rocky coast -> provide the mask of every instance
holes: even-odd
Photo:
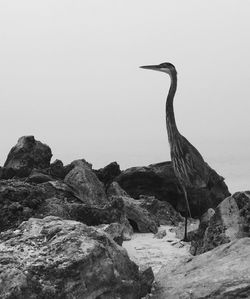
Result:
[[[173,171],[171,162],[165,162],[122,170],[117,162],[113,162],[101,169],[93,169],[92,164],[84,159],[76,160],[67,165],[59,160],[51,161],[52,152],[49,146],[37,140],[32,136],[22,136],[10,151],[4,164],[0,169],[0,298],[6,299],[17,298],[77,298],[96,299],[179,298],[250,298],[250,191],[238,192],[231,195],[222,177],[211,168],[209,187],[203,190],[188,190],[189,201],[194,219],[189,219],[189,242],[182,242],[184,222],[185,204],[184,198]]]

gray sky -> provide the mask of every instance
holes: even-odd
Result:
[[[165,100],[169,86],[169,78],[164,74],[139,69],[140,65],[161,63],[167,61],[175,64],[178,72],[178,89],[175,100],[175,109],[178,128],[200,151],[211,166],[222,172],[224,168],[220,165],[239,159],[250,162],[249,124],[250,98],[250,35],[249,1],[216,0],[210,1],[191,0],[175,1],[160,0],[156,1],[142,0],[131,1],[119,0],[87,0],[83,1],[47,0],[40,1],[28,0],[0,0],[0,86],[1,112],[0,123],[1,129],[0,164],[3,164],[10,149],[21,135],[31,134],[52,147],[53,159],[60,158],[66,163],[78,158],[85,158],[96,168],[102,167],[114,160],[118,161],[122,168],[138,165],[145,165],[169,159],[169,150],[165,125]],[[221,173],[230,177],[230,173]]]

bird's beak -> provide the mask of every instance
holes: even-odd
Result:
[[[161,70],[158,65],[149,65],[147,66],[140,66],[140,68],[152,70],[159,71]]]

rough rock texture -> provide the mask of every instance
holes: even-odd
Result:
[[[121,246],[124,240],[131,240],[131,238],[133,234],[133,230],[129,223],[125,222],[123,223],[119,223],[103,224],[98,226],[97,229],[103,232],[108,233],[115,242]]]
[[[40,184],[38,183],[43,183],[54,180],[52,178],[52,177],[46,174],[42,173],[38,171],[34,171],[34,169],[31,174],[29,176],[26,181],[29,182]]]
[[[215,210],[215,213],[206,219],[206,217],[201,222],[199,228],[194,236],[192,241],[190,250],[192,254],[200,254],[204,252],[208,251],[222,244],[227,243],[238,238],[246,237],[250,237],[250,192],[238,192],[225,199],[219,204]]]
[[[83,160],[77,160],[71,163],[74,167],[67,175],[64,180],[65,183],[71,187],[74,191],[74,195],[78,198],[84,203],[90,205],[96,205],[100,206],[104,205],[108,203],[107,197],[105,192],[103,184],[101,183],[92,169],[90,164]]]
[[[129,225],[126,220],[124,209],[124,204],[122,200],[114,198],[113,200],[104,206],[100,207],[91,206],[87,205],[77,202],[70,202],[66,200],[54,197],[56,198],[49,198],[44,201],[37,210],[35,216],[40,218],[45,216],[52,215],[60,217],[64,219],[70,219],[79,221],[85,223],[85,224],[94,226],[102,224],[106,224],[118,222],[129,228]]]
[[[4,232],[0,236],[0,295],[1,299],[20,298],[57,298],[114,299],[118,298],[131,299],[135,299],[140,298],[140,279],[138,268],[129,258],[125,249],[119,246],[110,238],[106,234],[98,232],[97,230],[75,221],[61,220],[60,218],[51,216],[43,219],[32,218],[28,221],[21,224],[17,230]]]
[[[194,299],[199,298],[223,299],[250,298],[250,238],[242,238],[220,246],[207,253],[185,260],[174,266],[168,265],[164,266],[156,276],[156,281],[158,286],[151,299],[164,299],[169,298],[173,299],[190,298]]]
[[[138,199],[142,195],[154,196],[160,200],[164,201],[175,202],[180,195],[178,189],[177,179],[174,174],[171,161],[152,165],[150,165],[147,167],[133,167],[126,170],[121,173],[116,179],[120,186],[132,197]]]
[[[139,200],[137,200],[137,201],[142,208],[146,209],[159,225],[178,225],[179,223],[184,221],[184,219],[169,203],[165,201],[161,201],[157,200],[154,196],[141,196]]]
[[[110,199],[113,196],[124,196],[129,197],[128,193],[120,187],[120,185],[116,182],[112,182],[107,189],[107,195]]]
[[[113,199],[104,206],[89,206],[82,203],[79,199],[75,197],[70,187],[61,181],[51,181],[46,183],[36,184],[25,182],[21,180],[2,180],[0,183],[0,231],[16,227],[23,221],[27,220],[31,217],[37,217],[41,218],[45,216],[52,215],[61,217],[65,219],[70,219],[80,221],[89,225],[97,225],[105,223],[110,223],[114,222],[125,223],[126,221],[123,201],[118,199]]]
[[[132,198],[123,196],[124,197],[117,197],[122,199],[124,203],[125,210],[125,214],[130,223],[135,231],[143,233],[149,232],[156,233],[158,232],[158,226],[156,221],[154,220],[146,209],[142,208],[138,202]]]
[[[52,163],[50,165],[50,170],[49,170],[52,177],[56,178],[57,179],[64,179],[67,173],[67,169],[64,166],[62,161],[57,159]],[[73,166],[72,167],[73,169]]]
[[[151,292],[153,281],[154,283],[154,275],[153,271],[151,267],[146,267],[144,268],[140,267],[140,274],[141,292],[141,296],[145,296],[149,293]]]
[[[140,196],[138,200],[136,200],[136,205],[141,207],[143,210],[147,210],[153,220],[159,225],[178,225],[178,223],[183,221],[183,217],[167,202],[165,201],[161,201],[157,200],[154,196]],[[109,198],[116,197],[130,197],[120,186],[117,182],[112,182],[107,190],[107,194]]]
[[[48,183],[38,185],[29,183],[19,180],[2,180],[0,183],[0,231],[17,226],[23,221],[34,215],[36,211],[45,199],[60,194]]]
[[[117,177],[121,172],[119,164],[117,162],[113,162],[102,168],[95,171],[95,172],[99,180],[105,184],[105,186],[108,186],[113,180],[114,182],[115,177]]]
[[[39,141],[35,140],[34,136],[24,136],[18,139],[18,143],[13,147],[9,153],[6,161],[4,165],[4,178],[6,179],[11,178],[15,176],[21,177],[25,177],[29,175],[33,168],[42,169],[49,168],[50,162],[52,155],[51,150],[48,146],[44,144]]]
[[[132,197],[138,199],[141,195],[154,196],[160,200],[169,202],[178,212],[185,213],[186,209],[185,200],[180,188],[178,186],[178,182],[175,176],[171,162],[162,162],[164,163],[153,164],[146,167],[136,167],[130,168],[122,172],[116,179],[120,186]],[[207,189],[191,189],[187,190],[188,194],[192,217],[199,217],[210,208],[214,208],[225,198],[230,195],[228,189],[221,176],[220,176],[212,169],[210,169],[210,177],[208,187]]]
[[[145,233],[146,232],[150,232],[157,233],[158,229],[157,225],[158,227],[159,222],[154,215],[151,215],[145,207],[141,206],[140,200],[136,200],[130,197],[120,186],[117,182],[112,182],[107,190],[107,192],[109,200],[115,199],[119,199],[123,201],[124,203],[126,216],[132,226],[134,231]]]

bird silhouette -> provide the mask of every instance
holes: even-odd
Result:
[[[170,147],[171,160],[172,160],[174,172],[184,193],[186,209],[185,216],[185,228],[183,241],[188,241],[187,234],[187,223],[188,215],[192,218],[187,192],[187,188],[193,188],[202,189],[208,187],[211,172],[211,168],[204,160],[202,156],[196,148],[183,136],[179,132],[177,128],[174,113],[173,102],[177,87],[177,72],[173,64],[166,62],[158,65],[141,66],[141,68],[146,69],[164,72],[170,76],[171,82],[166,102],[166,125]]]

